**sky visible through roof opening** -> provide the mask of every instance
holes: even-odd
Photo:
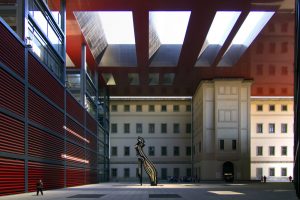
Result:
[[[162,44],[183,44],[184,39],[186,32],[190,16],[191,11],[153,11],[149,12],[149,20],[153,20],[154,27],[161,43]]]
[[[102,12],[98,12],[107,41],[108,44],[135,44],[135,39],[133,21],[133,16],[131,11],[104,11]]]

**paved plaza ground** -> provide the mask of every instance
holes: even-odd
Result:
[[[151,186],[147,184],[140,185],[135,183],[122,183],[105,183],[88,185],[76,187],[53,190],[45,191],[43,196],[36,196],[36,193],[27,193],[2,197],[0,197],[0,200],[78,200],[82,199],[91,200],[222,200],[228,199],[232,200],[236,199],[255,200],[265,200],[269,199],[276,200],[294,200],[298,199],[295,192],[294,187],[292,183],[249,183],[251,182],[243,183],[235,183],[231,184],[223,183],[215,183],[177,184],[161,183],[157,186]]]

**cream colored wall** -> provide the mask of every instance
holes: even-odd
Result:
[[[229,161],[234,162],[235,179],[247,180],[250,176],[250,128],[249,124],[250,118],[250,88],[251,82],[245,81],[241,79],[223,79],[219,80],[205,81],[201,82],[193,98],[193,139],[196,146],[196,153],[194,162],[195,172],[202,180],[217,180],[222,179],[222,167],[224,162]],[[225,143],[225,150],[219,150],[219,139],[223,139]],[[231,144],[232,140],[237,140],[237,150],[231,150]],[[200,140],[202,144],[202,150],[200,153],[198,149]]]
[[[191,133],[186,133],[186,124],[191,122],[191,111],[186,112],[186,105],[191,105],[191,99],[162,100],[158,99],[148,100],[131,99],[123,100],[115,100],[117,99],[111,101],[111,105],[118,105],[118,112],[110,112],[110,123],[118,123],[118,133],[110,133],[110,147],[114,146],[118,146],[118,156],[110,156],[110,169],[114,168],[118,168],[118,177],[114,180],[136,180],[137,157],[134,146],[137,142],[137,137],[142,136],[145,140],[144,152],[148,155],[148,146],[155,146],[155,156],[148,156],[149,159],[154,162],[157,169],[159,180],[161,177],[161,168],[167,168],[167,176],[173,176],[173,168],[179,168],[180,172],[180,176],[186,176],[186,168],[191,168],[191,156],[186,156],[186,147],[191,145]],[[123,174],[124,168],[130,168],[130,179],[124,179]],[[155,123],[155,133],[148,133],[148,123]],[[173,146],[180,146],[180,156],[173,156]],[[140,123],[143,124],[143,133],[136,133],[136,123]],[[128,134],[124,133],[123,130],[124,123],[130,123],[130,133]],[[180,123],[180,129],[179,133],[173,133],[173,123]],[[167,123],[167,133],[161,133],[161,123]],[[130,156],[124,156],[124,146],[130,146]],[[161,146],[167,146],[167,156],[161,156]],[[148,112],[148,105],[155,105],[155,112]],[[142,105],[143,112],[136,112],[136,105]],[[130,105],[130,112],[124,112],[124,105]],[[167,105],[167,112],[161,112],[161,105]],[[179,105],[179,112],[173,112],[173,105]],[[144,177],[147,177],[146,173],[144,172]]]
[[[261,98],[253,97],[251,103],[251,179],[257,179],[256,168],[263,168],[263,174],[267,176],[268,180],[287,181],[287,178],[289,176],[293,174],[293,146],[294,142],[293,121],[293,98],[280,97],[266,98]],[[256,133],[256,123],[263,123],[263,133]],[[256,156],[256,146],[263,146],[263,156]],[[268,123],[275,123],[275,133],[271,134],[268,129]],[[281,133],[281,123],[286,123],[288,126],[287,133]],[[287,156],[281,156],[281,146],[287,146]],[[270,157],[269,153],[269,146],[275,146],[275,155]],[[269,174],[269,168],[275,168],[275,176],[270,178]],[[287,177],[282,176],[281,175],[281,168],[287,168]],[[288,107],[287,111],[281,111],[281,105],[287,105]],[[263,111],[257,111],[257,105],[263,105]],[[275,111],[269,111],[269,105],[275,105]]]

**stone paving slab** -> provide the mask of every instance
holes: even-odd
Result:
[[[156,186],[151,186],[147,184],[141,185],[134,183],[102,183],[100,184],[96,184],[53,190],[44,191],[44,195],[36,196],[36,193],[27,193],[0,197],[0,200],[84,200],[82,199],[89,200],[199,200],[233,200],[237,199],[248,200],[265,200],[269,199],[276,200],[297,200],[296,194],[292,183],[241,183],[233,184],[219,183],[173,184],[163,183]],[[86,195],[86,198],[69,198],[77,195]],[[181,198],[175,198],[171,195],[177,195]]]

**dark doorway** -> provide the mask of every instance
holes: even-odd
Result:
[[[232,162],[228,161],[224,163],[223,166],[223,177],[226,182],[233,182],[234,178],[234,166]]]

